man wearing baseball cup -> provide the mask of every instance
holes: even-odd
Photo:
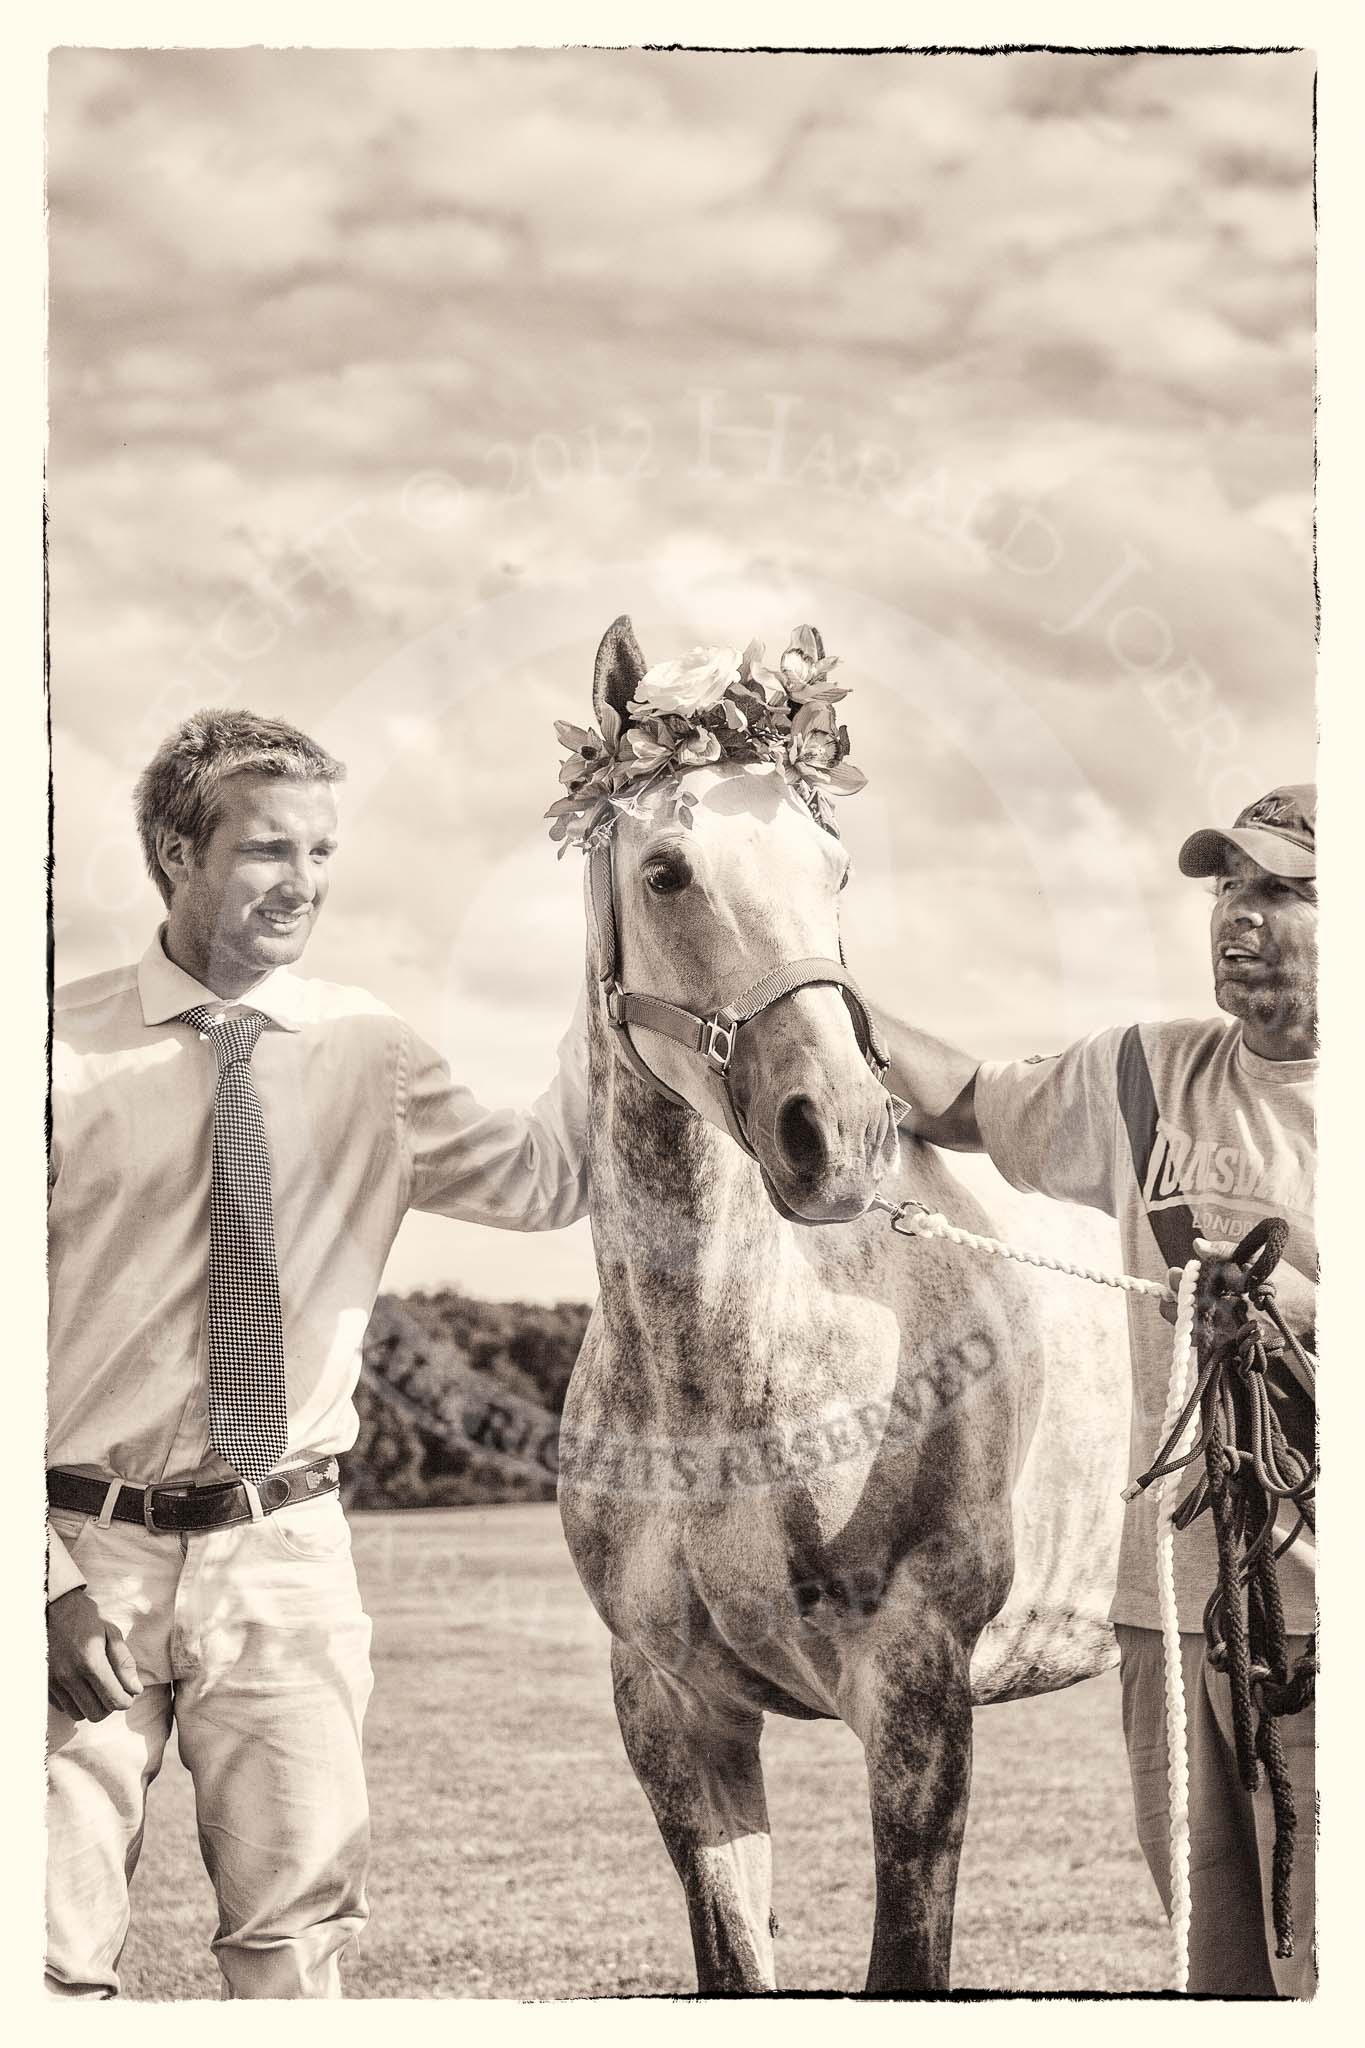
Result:
[[[1264,1216],[1282,1216],[1290,1225],[1289,1246],[1274,1274],[1278,1308],[1307,1349],[1315,1349],[1316,1292],[1314,1087],[1317,1061],[1315,787],[1278,786],[1241,811],[1231,827],[1196,830],[1179,849],[1180,872],[1210,883],[1212,990],[1221,1015],[1101,1030],[1049,1059],[983,1063],[912,1028],[884,1019],[892,1052],[891,1083],[915,1105],[907,1121],[920,1137],[953,1149],[984,1150],[1014,1186],[1103,1210],[1119,1220],[1125,1271],[1175,1286],[1189,1243],[1172,1259],[1176,1218],[1195,1243],[1226,1251]],[[1206,1663],[1203,1616],[1219,1567],[1208,1513],[1174,1536],[1176,1589],[1188,1715],[1192,1913],[1189,1990],[1228,1995],[1309,1996],[1313,1993],[1314,1719],[1312,1708],[1278,1720],[1298,1819],[1293,1876],[1294,1956],[1278,1957],[1271,1916],[1271,1853],[1276,1828],[1268,1783],[1251,1794],[1238,1779],[1228,1678]],[[1128,1505],[1111,1616],[1119,1641],[1124,1721],[1139,1838],[1168,1913],[1170,1909],[1167,1759],[1154,1495],[1143,1491]],[[1127,1297],[1133,1379],[1130,1478],[1146,1470],[1159,1446],[1170,1372],[1171,1331],[1149,1299]],[[1290,1666],[1316,1628],[1314,1547],[1306,1531],[1278,1561]]]

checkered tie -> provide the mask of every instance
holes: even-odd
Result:
[[[284,1454],[287,1440],[287,1406],[282,1323],[275,1244],[270,1165],[263,1112],[250,1072],[250,1060],[267,1019],[253,1010],[230,1020],[218,1019],[203,1005],[184,1012],[182,1019],[213,1043],[218,1063],[213,1129],[208,1297],[210,1440],[213,1448],[244,1478],[257,1483],[269,1475]]]

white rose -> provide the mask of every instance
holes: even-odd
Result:
[[[642,677],[629,707],[634,716],[678,714],[691,717],[719,702],[739,674],[740,654],[734,649],[697,647],[684,657],[654,665]]]

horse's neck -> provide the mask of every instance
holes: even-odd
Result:
[[[610,1030],[594,1002],[590,1032],[591,1110],[589,1148],[592,1224],[604,1320],[612,1334],[656,1380],[665,1406],[677,1392],[683,1400],[704,1356],[711,1393],[728,1379],[736,1398],[747,1403],[751,1378],[762,1379],[769,1302],[788,1261],[790,1229],[778,1216],[763,1190],[756,1167],[732,1140],[686,1107],[674,1104],[628,1069],[610,1041]]]

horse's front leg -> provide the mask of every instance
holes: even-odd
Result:
[[[968,1652],[930,1622],[880,1647],[858,1676],[852,1722],[864,1743],[868,1771],[876,1876],[876,1910],[866,1989],[870,1995],[948,1990],[955,1892],[971,1781],[972,1725]]]
[[[763,1717],[710,1709],[697,1695],[664,1677],[637,1652],[615,1640],[611,1651],[616,1710],[627,1754],[652,1807],[661,1835],[683,1886],[690,1920],[699,1991],[703,1994],[761,1992],[775,1988],[771,1909],[771,1847],[759,1748]]]

